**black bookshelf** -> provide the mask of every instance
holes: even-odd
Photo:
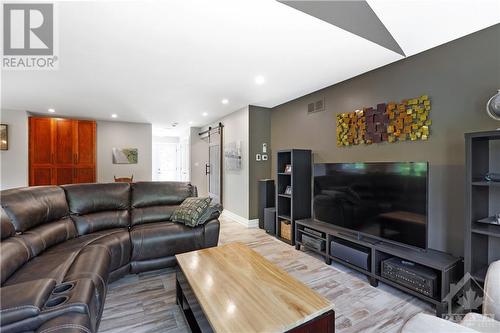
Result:
[[[464,253],[465,263],[465,271],[470,273],[477,282],[484,283],[487,268],[492,262],[500,259],[500,225],[493,225],[477,222],[500,213],[500,182],[489,182],[484,178],[487,173],[500,173],[500,130],[493,131],[470,133],[465,134],[466,156],[466,194],[465,217],[465,249]]]
[[[312,162],[312,150],[294,149],[289,150],[281,150],[277,152],[276,197],[276,237],[281,240],[291,245],[295,245],[295,220],[307,218],[311,216]],[[282,221],[288,221],[291,225],[291,239],[290,241],[282,237],[281,232],[281,225]],[[285,194],[286,189],[290,185],[292,192],[291,194]],[[291,172],[285,172],[286,165],[291,165]]]

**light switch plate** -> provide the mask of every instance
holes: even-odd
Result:
[[[262,154],[262,161],[267,161],[268,159],[268,155],[266,154]]]
[[[268,144],[264,143],[262,145],[262,151],[263,153],[267,153],[267,145]]]
[[[261,161],[261,154],[256,154],[256,161]]]

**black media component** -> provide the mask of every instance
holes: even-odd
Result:
[[[437,294],[438,274],[430,268],[394,257],[386,260],[382,261],[381,267],[382,277],[395,282],[424,295],[434,298]]]
[[[330,251],[330,255],[341,260],[368,271],[370,270],[371,251],[370,248],[367,248],[360,245],[343,240],[344,239],[335,238],[331,243]]]
[[[275,207],[275,187],[273,179],[263,179],[259,181],[259,198],[258,204],[259,224],[259,228],[264,229],[265,220],[264,209],[271,207]]]
[[[274,235],[276,234],[275,230],[276,224],[276,208],[272,207],[270,208],[264,208],[264,227],[265,231],[269,234]]]

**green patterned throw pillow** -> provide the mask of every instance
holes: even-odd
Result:
[[[194,227],[203,222],[203,217],[205,217],[205,214],[209,207],[210,203],[212,199],[208,197],[204,198],[190,197],[185,199],[182,203],[174,212],[171,218],[172,221],[176,222],[183,223],[187,226]]]

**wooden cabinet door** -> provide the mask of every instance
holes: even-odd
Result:
[[[58,118],[54,120],[54,144],[55,158],[53,163],[60,166],[64,165],[69,167],[75,163],[76,154],[75,149],[75,142],[76,138],[75,131],[75,122],[70,119],[62,119]]]
[[[40,185],[50,185],[53,181],[53,173],[52,166],[54,158],[53,143],[52,118],[41,118],[29,117],[29,186]]]
[[[29,185],[31,186],[52,185],[53,183],[53,168],[50,166],[32,166],[30,169]]]
[[[80,165],[85,165],[87,166],[95,164],[95,155],[96,125],[95,121],[78,120],[77,123],[77,141],[76,139],[77,156],[75,164]]]
[[[30,186],[41,185],[57,185],[92,182],[96,182],[96,125],[95,121],[54,118],[29,117],[29,158]]]
[[[73,166],[55,166],[53,169],[54,179],[53,184],[56,185],[61,185],[70,184],[74,183],[74,178],[75,172]]]
[[[77,155],[75,163],[74,183],[88,183],[96,181],[96,170],[95,166],[96,158],[96,125],[95,121],[77,120],[77,139],[76,143]]]
[[[53,159],[52,142],[53,138],[52,129],[52,119],[48,118],[29,118],[29,128],[30,136],[29,134],[30,146],[29,152],[30,154],[30,162],[35,165],[49,165],[53,163]]]
[[[91,166],[93,167],[76,167],[75,170],[75,174],[74,183],[92,183],[96,181],[96,171],[95,167]]]

